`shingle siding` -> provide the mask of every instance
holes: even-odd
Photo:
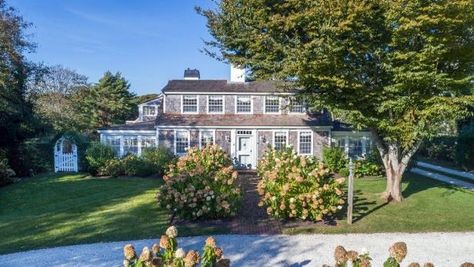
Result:
[[[230,139],[231,133],[231,131],[229,130],[216,130],[215,135],[215,143],[221,147],[224,151],[230,155],[231,153],[231,143],[226,140],[226,136],[228,136]]]
[[[166,108],[165,113],[170,114],[180,114],[181,112],[181,96],[179,95],[167,95],[165,98],[165,106]]]

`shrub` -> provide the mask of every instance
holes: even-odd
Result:
[[[323,150],[323,161],[326,166],[333,172],[337,172],[338,173],[342,171],[348,164],[348,160],[345,153],[343,149],[338,147],[324,147]]]
[[[5,151],[4,151],[0,149],[0,186],[11,183],[12,182],[11,178],[16,175],[14,170],[9,166]]]
[[[121,160],[117,158],[113,158],[113,159],[108,160],[104,166],[99,169],[99,174],[102,175],[108,175],[114,177],[115,177],[126,174],[125,173],[125,172],[123,164]]]
[[[130,154],[126,156],[121,160],[123,166],[124,174],[130,176],[137,176],[144,177],[152,175],[154,172],[153,168],[151,164],[140,157],[132,154]]]
[[[433,160],[438,160],[445,161],[454,162],[456,157],[456,153],[457,141],[455,136],[438,136],[440,137],[435,137],[424,141],[418,150],[416,154],[421,157]]]
[[[150,164],[153,169],[154,174],[163,175],[165,170],[168,165],[169,164],[175,160],[175,157],[172,152],[168,149],[164,148],[147,148],[142,151],[142,155],[141,156],[144,160]]]
[[[210,218],[218,218],[232,216],[236,213],[241,196],[240,191],[236,184],[238,174],[233,168],[230,157],[219,147],[215,145],[211,145],[202,149],[194,148],[189,149],[187,154],[178,159],[177,164],[170,164],[167,172],[163,177],[165,184],[160,187],[157,197],[160,206],[175,212],[179,216],[187,219]]]
[[[343,193],[341,189],[345,178],[333,179],[333,175],[327,167],[312,157],[298,156],[292,148],[288,148],[278,151],[270,148],[266,150],[258,165],[257,172],[261,179],[257,187],[258,191],[261,196],[260,206],[266,205],[268,214],[280,218],[299,218],[306,220],[318,221],[323,219],[323,217],[333,214],[339,209],[344,202],[342,198]]]
[[[88,171],[93,175],[99,174],[99,170],[103,169],[108,161],[115,158],[115,153],[112,147],[101,143],[96,142],[91,144],[89,148],[86,151],[86,155],[85,157],[88,164]]]
[[[474,123],[470,124],[461,130],[457,140],[456,155],[456,161],[459,165],[465,169],[474,169]]]

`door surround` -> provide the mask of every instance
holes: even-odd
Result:
[[[233,140],[235,148],[235,155],[237,166],[238,167],[246,169],[255,169],[257,161],[257,149],[256,134],[256,130],[240,129],[235,129],[235,139]],[[244,163],[240,161],[247,157]]]

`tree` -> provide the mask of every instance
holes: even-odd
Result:
[[[33,104],[34,111],[40,118],[42,123],[54,132],[77,131],[81,131],[87,129],[87,121],[83,120],[82,116],[78,116],[78,112],[82,102],[77,96],[82,90],[87,90],[89,86],[87,77],[67,68],[58,65],[43,67],[37,73],[36,77],[29,82],[29,98]]]
[[[339,118],[359,128],[365,128],[371,131],[386,170],[387,185],[383,197],[388,200],[401,201],[402,197],[400,185],[403,174],[411,158],[423,139],[436,133],[442,122],[461,118],[470,114],[468,107],[473,105],[474,99],[470,91],[473,85],[474,35],[474,7],[471,0],[395,0],[311,1],[289,0],[284,1],[238,0],[222,0],[215,9],[205,10],[198,8],[198,12],[207,17],[207,25],[214,40],[208,42],[205,51],[213,57],[249,68],[253,78],[283,81],[295,88],[300,88],[300,92],[313,106],[322,105],[328,108]]]
[[[83,114],[87,114],[90,115],[90,127],[96,129],[100,127],[104,127],[119,123],[124,123],[125,119],[130,119],[136,107],[134,100],[134,95],[129,90],[130,86],[126,79],[119,73],[113,74],[110,72],[106,72],[96,85],[93,86],[89,92],[85,94]]]
[[[31,67],[25,58],[24,54],[33,50],[35,46],[28,41],[25,35],[25,29],[29,26],[17,12],[12,8],[7,6],[4,0],[0,0],[0,148],[5,150],[10,165],[18,175],[24,175],[26,170],[22,167],[19,149],[21,142],[30,135],[34,133],[34,119],[31,104],[25,97],[26,89],[26,83]]]

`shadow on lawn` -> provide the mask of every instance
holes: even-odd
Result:
[[[451,185],[422,176],[407,172],[404,176],[402,182],[407,184],[406,188],[402,192],[403,198],[408,199],[412,195],[433,188],[442,188],[447,190],[444,194],[449,195],[459,191],[466,191],[466,190],[457,186]]]

